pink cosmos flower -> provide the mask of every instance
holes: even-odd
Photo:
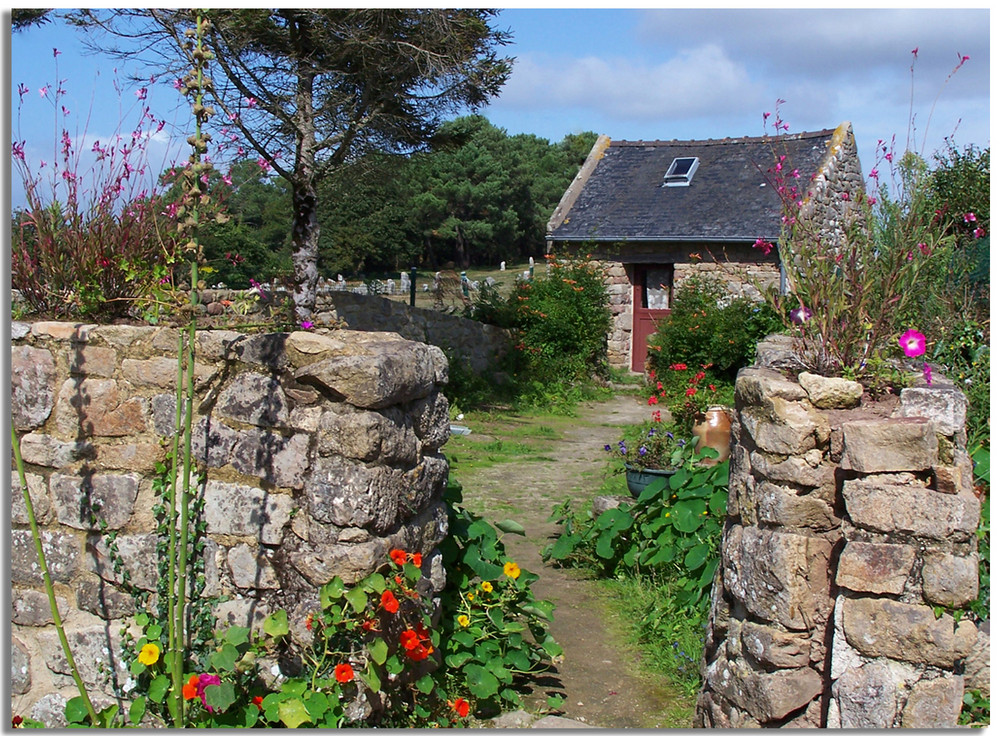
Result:
[[[904,353],[907,357],[916,357],[922,355],[926,352],[926,337],[917,330],[911,329],[900,335],[899,343]]]

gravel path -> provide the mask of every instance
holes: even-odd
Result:
[[[586,579],[579,571],[562,569],[542,563],[540,552],[559,528],[547,521],[553,506],[570,496],[576,507],[591,500],[601,482],[606,461],[603,446],[618,437],[620,426],[645,420],[650,410],[634,396],[619,396],[609,401],[582,405],[571,423],[564,423],[554,440],[547,442],[546,461],[507,461],[464,473],[462,479],[466,505],[494,520],[509,518],[523,525],[527,536],[507,535],[503,538],[509,555],[523,566],[541,576],[533,587],[536,597],[556,603],[551,632],[564,649],[563,660],[540,683],[530,705],[543,709],[547,694],[564,695],[563,716],[591,725],[606,728],[659,728],[674,698],[662,684],[639,679],[631,665],[636,655],[627,651],[606,612],[607,603],[598,582]],[[494,439],[504,439],[499,428]]]

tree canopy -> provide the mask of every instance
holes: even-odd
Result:
[[[217,9],[203,12],[212,24],[205,42],[214,56],[217,72],[208,89],[228,125],[258,154],[261,168],[273,170],[290,183],[292,203],[292,248],[297,318],[306,319],[314,306],[320,231],[316,186],[339,167],[370,151],[404,152],[419,149],[432,137],[443,117],[465,108],[476,109],[497,94],[509,76],[512,59],[498,56],[497,50],[509,41],[510,33],[493,29],[489,24],[496,11],[432,9]],[[139,48],[158,50],[160,63],[171,58],[189,64],[192,47],[185,35],[193,20],[192,11],[111,9],[80,11],[75,21],[86,27],[103,29],[117,36],[144,42]],[[132,57],[140,53],[132,46],[111,51]],[[176,62],[165,69],[178,71]]]

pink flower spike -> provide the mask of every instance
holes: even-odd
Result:
[[[39,89],[39,95],[43,98],[47,96],[49,90],[49,86],[44,86]]]
[[[247,97],[249,98],[244,98],[244,101],[247,106],[251,108],[256,106],[257,105],[257,101],[256,99],[252,97]]]
[[[916,48],[912,49],[911,54],[913,55],[914,59],[916,59],[918,52],[918,48],[920,47],[914,47]]]
[[[916,357],[922,355],[926,352],[926,337],[917,330],[911,329],[900,335],[899,343],[904,353],[907,357]]]
[[[143,87],[135,92],[136,97],[140,100],[145,100],[147,97],[147,87]]]
[[[58,48],[53,48],[53,56],[54,58],[61,54],[62,52],[57,49]]]
[[[926,256],[931,254],[931,248],[925,243],[918,243],[918,248],[921,254]]]
[[[964,63],[970,59],[971,58],[967,55],[963,55],[959,52],[958,51],[958,55],[960,59],[959,66],[963,65]]]

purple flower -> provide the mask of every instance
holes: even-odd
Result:
[[[648,432],[647,436],[650,437],[654,436],[656,432],[655,428],[651,428]]]
[[[314,325],[315,324],[310,321],[306,320],[300,323],[301,328],[304,330],[308,330],[312,329]]]
[[[606,451],[611,451],[611,447],[609,444],[605,444],[604,449]]]
[[[674,436],[670,431],[666,432],[667,437],[672,440],[674,439]]]
[[[638,454],[641,456],[645,456],[648,452],[646,447],[644,446],[643,446],[639,448]]]
[[[929,387],[932,383],[932,369],[928,363],[924,362],[923,365],[923,372],[925,380]]]
[[[626,449],[625,446],[620,446],[619,448],[622,455],[628,454]]]
[[[805,306],[801,306],[791,311],[790,316],[792,323],[799,325],[803,324],[813,316],[811,310]]]

